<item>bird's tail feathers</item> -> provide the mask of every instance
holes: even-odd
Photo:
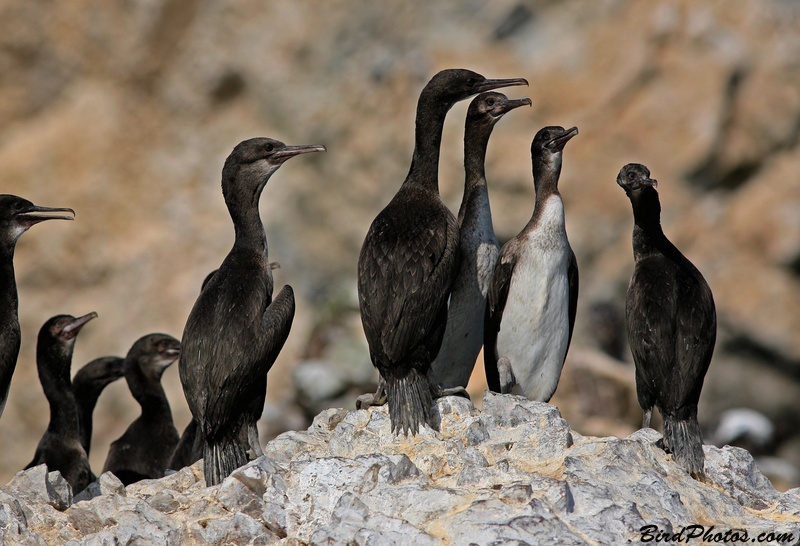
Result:
[[[699,478],[704,477],[703,469],[704,465],[703,438],[701,430],[697,420],[694,416],[681,420],[671,416],[664,416],[664,425],[663,444],[666,450],[672,453],[675,459],[694,477]]]
[[[209,486],[215,485],[221,482],[234,471],[238,468],[248,463],[249,459],[247,452],[247,446],[243,445],[237,438],[223,438],[218,441],[207,441],[204,447],[204,469],[206,485]]]
[[[392,425],[392,432],[397,432],[417,434],[422,423],[431,423],[431,410],[433,399],[430,384],[427,376],[421,375],[412,368],[407,375],[401,378],[392,377],[386,378],[386,384],[390,418]]]

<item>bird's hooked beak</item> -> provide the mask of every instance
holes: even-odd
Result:
[[[516,86],[529,85],[528,81],[523,78],[514,78],[512,79],[486,79],[476,84],[473,89],[473,94],[477,94],[495,89]]]
[[[546,147],[555,151],[562,151],[565,145],[570,139],[578,134],[578,127],[573,127],[566,130],[562,133],[554,137],[545,144]]]
[[[15,214],[15,219],[27,229],[31,226],[43,221],[55,219],[70,220],[74,220],[75,213],[73,209],[67,208],[55,208],[39,206],[33,206],[28,209],[21,211]],[[51,215],[56,212],[69,212],[73,216],[59,215]]]
[[[493,111],[499,116],[504,114],[514,109],[525,105],[532,106],[532,102],[530,98],[524,97],[519,99],[507,99],[501,102]]]
[[[75,319],[68,323],[61,331],[61,336],[66,339],[71,339],[77,336],[82,327],[92,319],[97,318],[98,314],[95,312],[91,312],[83,316]]]
[[[648,177],[646,178],[640,178],[636,180],[636,185],[633,189],[639,189],[643,187],[648,186],[655,188],[657,187],[657,180]]]
[[[281,164],[292,157],[306,153],[326,151],[326,147],[322,145],[301,145],[299,146],[287,146],[275,152],[271,158],[274,163]]]

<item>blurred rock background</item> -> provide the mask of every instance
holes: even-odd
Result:
[[[2,0],[0,8],[0,192],[22,195],[37,204],[75,208],[75,223],[51,222],[32,228],[18,243],[16,259],[23,344],[7,407],[0,421],[0,484],[29,462],[48,421],[48,406],[37,379],[34,351],[38,328],[53,314],[99,312],[78,338],[72,370],[100,355],[125,353],[138,337],[159,330],[179,337],[205,274],[218,266],[232,244],[233,232],[219,189],[222,162],[235,144],[251,136],[270,136],[292,144],[325,144],[329,152],[292,160],[269,182],[261,206],[278,288],[290,282],[298,300],[293,333],[270,375],[262,441],[286,429],[305,428],[311,415],[329,405],[353,408],[355,397],[375,385],[358,314],[355,283],[356,256],[371,221],[399,187],[411,159],[415,102],[426,81],[441,68],[466,67],[490,77],[527,77],[532,86],[506,90],[510,96],[531,96],[534,107],[510,113],[495,129],[486,166],[496,230],[501,243],[514,236],[530,217],[534,198],[528,147],[534,134],[543,125],[579,126],[580,135],[567,145],[560,187],[566,204],[568,233],[582,272],[577,330],[555,402],[574,430],[592,435],[626,435],[641,423],[624,331],[624,295],[632,268],[630,204],[614,180],[622,164],[644,162],[659,181],[665,234],[702,270],[715,294],[720,325],[717,348],[699,405],[706,441],[735,442],[743,419],[718,428],[725,411],[745,407],[766,417],[771,433],[759,419],[746,420],[762,435],[748,445],[780,489],[800,484],[800,334],[800,4],[792,0],[706,2],[609,0],[521,0],[378,3],[361,0],[276,2],[200,0],[150,0],[50,2]],[[121,381],[102,395],[95,416],[92,465],[100,473],[108,446],[138,414],[138,407]],[[453,107],[445,126],[439,184],[446,203],[457,211],[463,185],[462,140],[466,102]],[[190,419],[175,367],[163,376],[179,431]],[[483,390],[481,358],[470,388],[479,402]]]

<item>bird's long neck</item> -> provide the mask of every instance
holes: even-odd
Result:
[[[667,239],[663,232],[660,222],[661,207],[657,191],[652,187],[647,186],[641,189],[633,191],[629,194],[633,209],[634,216],[633,247],[635,255],[645,255],[655,252],[665,252],[674,247]]]
[[[81,443],[88,456],[91,442],[93,423],[93,412],[101,391],[96,389],[86,388],[74,391],[77,409],[79,435]]]
[[[37,354],[37,365],[43,389],[50,406],[50,422],[48,426],[48,431],[64,436],[78,438],[78,420],[77,407],[69,373],[72,354],[70,350],[66,353],[55,351],[46,353],[41,355]]]
[[[266,235],[259,211],[258,196],[255,196],[252,201],[239,201],[229,204],[228,208],[234,225],[235,235],[235,239],[234,248],[240,250],[247,250],[262,253],[267,257],[268,251]]]
[[[415,147],[410,169],[404,185],[416,185],[425,187],[438,193],[438,171],[440,151],[444,123],[447,113],[452,105],[423,90],[418,103],[415,130]]]
[[[493,124],[472,123],[465,126],[464,147],[465,187],[458,218],[460,226],[467,211],[468,204],[477,194],[486,192],[487,184],[485,176],[485,159],[489,138],[493,128]]]
[[[561,156],[559,154],[551,156],[550,162],[538,160],[533,160],[533,175],[536,195],[534,210],[528,226],[535,225],[541,217],[544,211],[546,204],[550,197],[554,195],[560,196],[558,185],[561,169]]]
[[[0,313],[2,313],[2,317],[7,317],[12,315],[16,318],[18,311],[18,297],[13,261],[15,245],[0,244]]]
[[[142,408],[142,417],[146,420],[154,420],[164,418],[172,419],[171,410],[164,390],[159,379],[156,379],[146,376],[139,366],[135,365],[126,369],[126,379],[133,395]]]

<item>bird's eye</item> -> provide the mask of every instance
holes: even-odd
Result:
[[[268,152],[272,152],[274,150],[274,146],[271,144],[267,144],[266,147],[266,151]]]
[[[494,105],[495,101],[493,98],[489,98],[488,100],[487,98],[486,104],[491,107],[492,106]]]
[[[633,181],[635,177],[634,173],[630,172],[627,174],[627,178],[632,181]]]
[[[467,83],[467,85],[471,87],[475,85],[476,85],[477,81],[475,78],[469,78],[466,83]]]

